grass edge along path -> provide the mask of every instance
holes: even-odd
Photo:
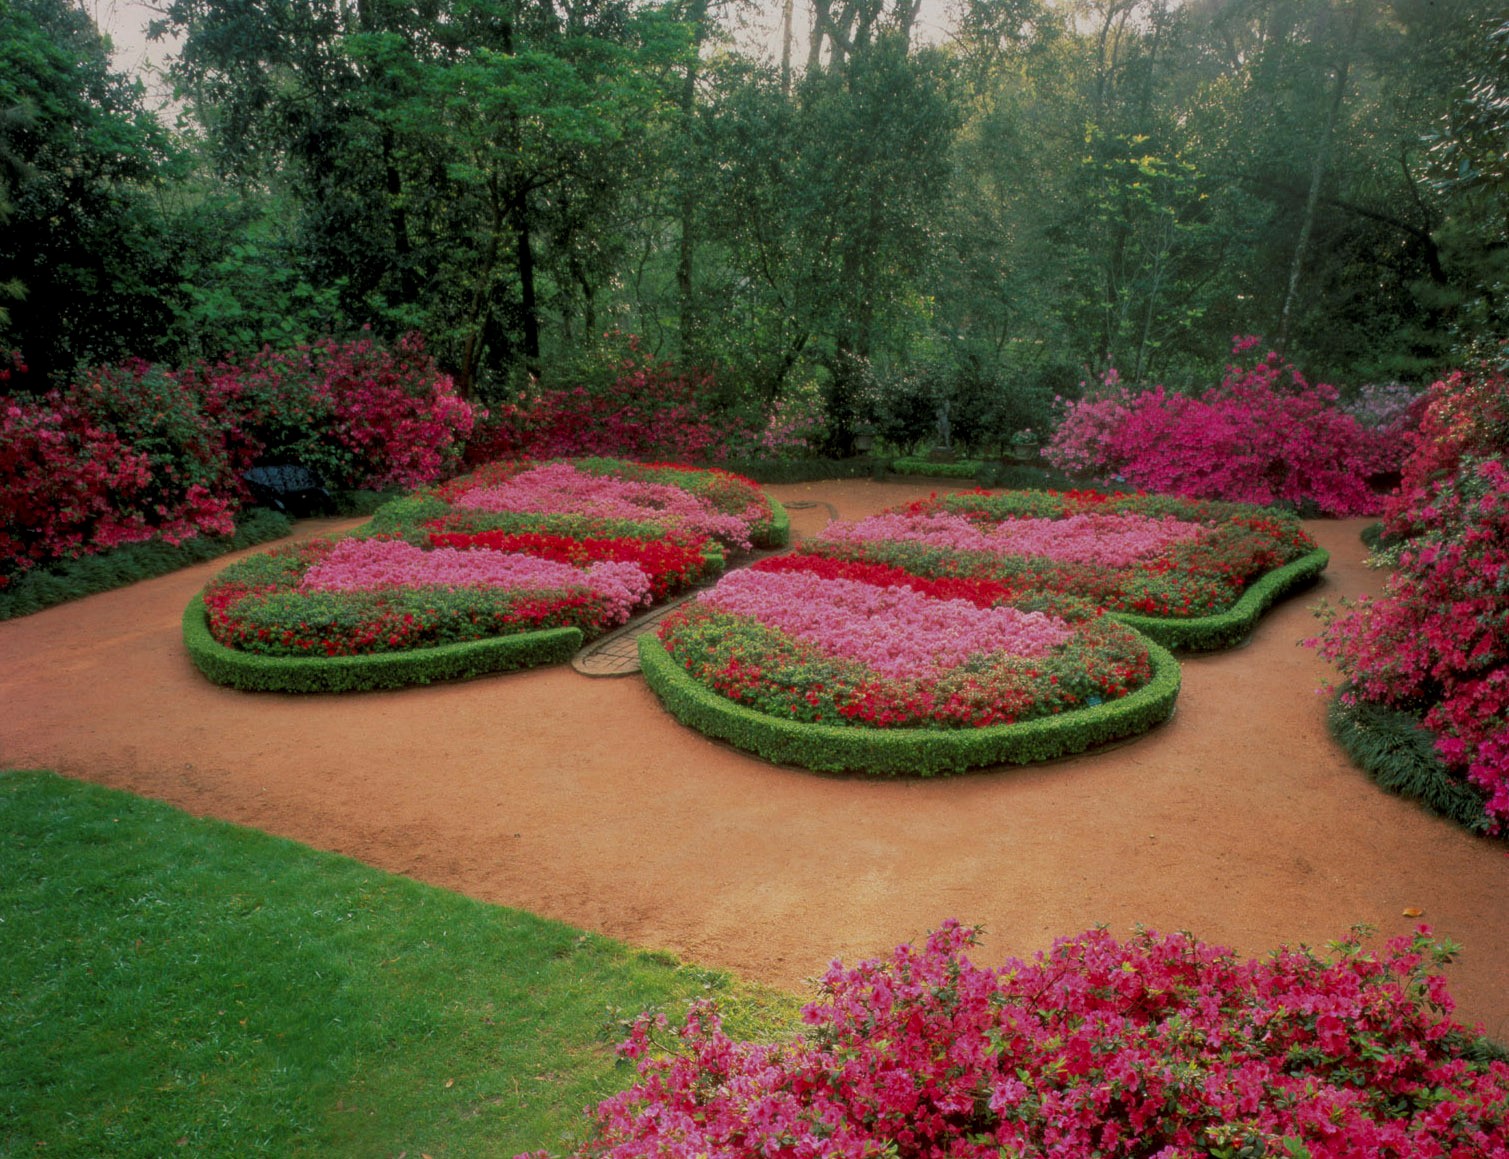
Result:
[[[951,729],[882,729],[791,721],[759,712],[723,697],[693,678],[671,657],[654,631],[639,637],[640,666],[647,683],[673,717],[689,727],[773,762],[827,772],[853,772],[875,777],[945,775],[987,765],[1033,763],[1079,753],[1146,732],[1172,716],[1182,676],[1178,662],[1166,649],[1147,641],[1154,674],[1148,684],[1113,701],[1057,715],[1010,724]]]
[[[0,1155],[149,1157],[288,1155],[511,1155],[531,1149],[573,1147],[589,1125],[581,1112],[634,1077],[613,1049],[640,1011],[659,1008],[676,1018],[692,998],[714,996],[743,1034],[775,1038],[795,1025],[796,998],[520,912],[486,904],[250,829],[195,817],[158,802],[42,772],[0,772],[0,961]]]

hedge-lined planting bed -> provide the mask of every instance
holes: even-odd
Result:
[[[1152,643],[1147,648],[1153,678],[1133,693],[1118,700],[1033,720],[968,729],[882,729],[850,727],[783,719],[733,703],[693,678],[671,657],[655,632],[639,638],[639,658],[647,682],[675,718],[694,729],[775,763],[831,772],[855,772],[877,777],[945,775],[994,764],[1025,764],[1071,755],[1146,732],[1172,716],[1180,685],[1180,669],[1172,654]]]
[[[623,623],[640,609],[720,573],[728,552],[784,542],[790,528],[785,513],[751,483],[728,473],[600,460],[500,463],[385,505],[363,529],[342,538],[313,540],[240,560],[210,583],[185,618],[185,639],[199,669],[216,682],[250,690],[340,691],[424,683],[565,660],[586,640]]]
[[[1295,518],[1251,507],[1102,492],[976,492],[928,497],[858,521],[834,523],[799,551],[726,576],[712,589],[665,618],[653,639],[641,639],[641,667],[668,709],[684,723],[772,760],[821,770],[928,776],[984,765],[1046,760],[1136,735],[1169,717],[1180,687],[1177,663],[1164,648],[1209,649],[1237,644],[1276,598],[1318,575],[1327,562]]]
[[[894,565],[921,576],[990,578],[1015,591],[1036,591],[1081,597],[1114,614],[1169,648],[1196,651],[1230,647],[1244,639],[1263,612],[1284,594],[1315,579],[1330,559],[1305,533],[1297,517],[1262,508],[1157,495],[1107,493],[1095,490],[990,492],[975,490],[930,497],[854,523],[835,523],[804,549],[818,555]]]

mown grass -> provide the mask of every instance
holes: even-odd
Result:
[[[588,1129],[582,1110],[633,1077],[612,1051],[634,1014],[657,1007],[675,1015],[695,996],[716,996],[739,1036],[779,1034],[794,1022],[795,999],[526,914],[481,903],[251,830],[189,816],[163,804],[37,772],[8,772],[0,781],[0,1156],[443,1156],[506,1156],[534,1148],[567,1149]]]

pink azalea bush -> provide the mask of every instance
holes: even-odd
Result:
[[[956,551],[977,551],[1003,555],[1040,557],[1070,563],[1085,563],[1121,569],[1164,552],[1171,546],[1200,538],[1210,530],[1203,525],[1167,517],[1158,518],[1131,512],[1075,514],[1056,519],[1027,517],[1009,519],[984,527],[956,513],[888,512],[856,521],[831,523],[818,538],[822,543],[857,543],[874,540],[904,541]]]
[[[1266,506],[1281,503],[1312,505],[1328,516],[1376,514],[1380,503],[1367,484],[1368,477],[1397,468],[1403,452],[1402,431],[1396,427],[1369,429],[1340,407],[1335,389],[1323,383],[1309,384],[1296,369],[1273,353],[1250,367],[1232,363],[1218,388],[1197,399],[1158,387],[1135,394],[1110,376],[1100,393],[1066,407],[1063,420],[1043,455],[1059,469],[1117,477],[1143,489],[1195,498],[1216,499]],[[1233,355],[1251,349],[1257,339],[1238,339]]]
[[[650,578],[635,562],[598,561],[582,568],[528,554],[437,547],[426,551],[401,540],[349,539],[340,541],[324,558],[310,567],[298,584],[304,591],[359,591],[393,587],[442,587],[481,586],[544,591],[584,587],[603,600],[610,612],[610,623],[623,623],[636,609],[650,603]]]
[[[1485,794],[1485,811],[1497,830],[1509,819],[1509,450],[1509,382],[1501,369],[1484,367],[1437,382],[1429,392],[1426,411],[1398,493],[1390,500],[1384,530],[1404,544],[1382,597],[1345,606],[1314,643],[1339,667],[1349,686],[1344,695],[1412,712],[1435,734],[1437,751],[1450,773],[1464,779]]]
[[[1097,929],[1059,942],[1032,961],[1009,960],[997,970],[976,966],[966,955],[976,932],[949,921],[919,948],[901,946],[887,959],[831,966],[803,1017],[805,1032],[774,1044],[735,1041],[725,1034],[712,1004],[695,1005],[673,1041],[663,1016],[641,1018],[619,1052],[637,1066],[637,1082],[598,1105],[594,1137],[575,1153],[582,1159],[803,1159],[813,1157],[948,1159],[1269,1156],[1316,1159],[1491,1158],[1509,1153],[1509,1064],[1473,1058],[1468,1032],[1451,1020],[1452,1000],[1435,968],[1452,955],[1423,928],[1374,954],[1355,936],[1334,945],[1330,957],[1288,947],[1263,960],[1247,961],[1186,934],[1163,936],[1143,930],[1124,943]]]
[[[163,428],[149,449],[137,449],[115,426],[132,427],[99,403],[108,390],[102,375],[80,392],[52,391],[39,398],[21,395],[0,397],[0,588],[37,565],[158,538],[174,544],[201,534],[229,534],[237,496],[224,490],[223,473],[215,467],[212,445],[200,443],[191,454],[175,457],[170,439],[175,430],[166,415],[154,420]],[[26,372],[17,355],[6,375]],[[189,438],[196,440],[201,431],[190,415]]]
[[[604,382],[529,390],[493,408],[489,420],[479,427],[467,452],[467,463],[477,464],[503,458],[547,458],[597,456],[712,462],[724,461],[730,444],[747,444],[758,436],[739,416],[722,413],[717,405],[715,376],[700,368],[682,370],[643,351],[637,335],[605,334],[604,342],[619,348],[610,355],[611,368]]]
[[[348,342],[329,340],[286,353],[266,349],[246,360],[174,370],[135,359],[83,372],[69,387],[39,396],[17,393],[0,397],[0,585],[36,564],[154,538],[176,543],[197,535],[230,533],[235,512],[248,497],[240,474],[261,457],[304,463],[318,470],[331,487],[379,488],[433,483],[452,468],[477,416],[425,352],[422,338],[410,334],[389,351],[364,338]],[[15,353],[0,378],[8,392],[26,371]]]
[[[713,504],[683,488],[670,484],[591,473],[563,461],[528,467],[500,481],[478,486],[456,493],[450,503],[458,510],[497,513],[568,513],[603,520],[647,521],[665,524],[670,530],[715,538],[728,545],[747,550],[751,547],[749,517],[721,512]]]
[[[919,680],[965,663],[970,657],[997,654],[1023,658],[1042,657],[1074,636],[1074,628],[1057,617],[1007,606],[982,608],[964,599],[936,599],[907,586],[886,586],[854,580],[827,578],[808,572],[767,572],[744,570],[730,573],[699,600],[718,612],[749,617],[813,645],[829,655],[857,660],[885,676]]]

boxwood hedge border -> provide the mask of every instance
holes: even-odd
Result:
[[[734,703],[697,682],[669,654],[653,630],[639,637],[640,666],[648,684],[674,718],[695,730],[776,763],[825,772],[854,772],[876,777],[933,777],[989,765],[1034,763],[1071,755],[1146,732],[1171,717],[1182,681],[1178,662],[1167,650],[1149,641],[1154,674],[1149,684],[1118,700],[1062,714],[1023,722],[972,729],[881,729],[836,726],[784,720]]]
[[[1165,648],[1181,652],[1212,652],[1233,647],[1246,640],[1263,614],[1280,599],[1316,581],[1329,563],[1329,552],[1317,549],[1292,562],[1265,574],[1251,584],[1238,601],[1229,610],[1209,616],[1179,620],[1119,612],[1110,613],[1119,621],[1135,629]]]
[[[239,651],[218,643],[209,631],[207,611],[201,594],[188,603],[182,618],[183,639],[192,662],[212,683],[245,691],[293,693],[335,693],[396,689],[439,682],[464,680],[480,676],[567,661],[582,646],[583,634],[578,628],[566,627],[384,654],[329,657],[274,657]]]

